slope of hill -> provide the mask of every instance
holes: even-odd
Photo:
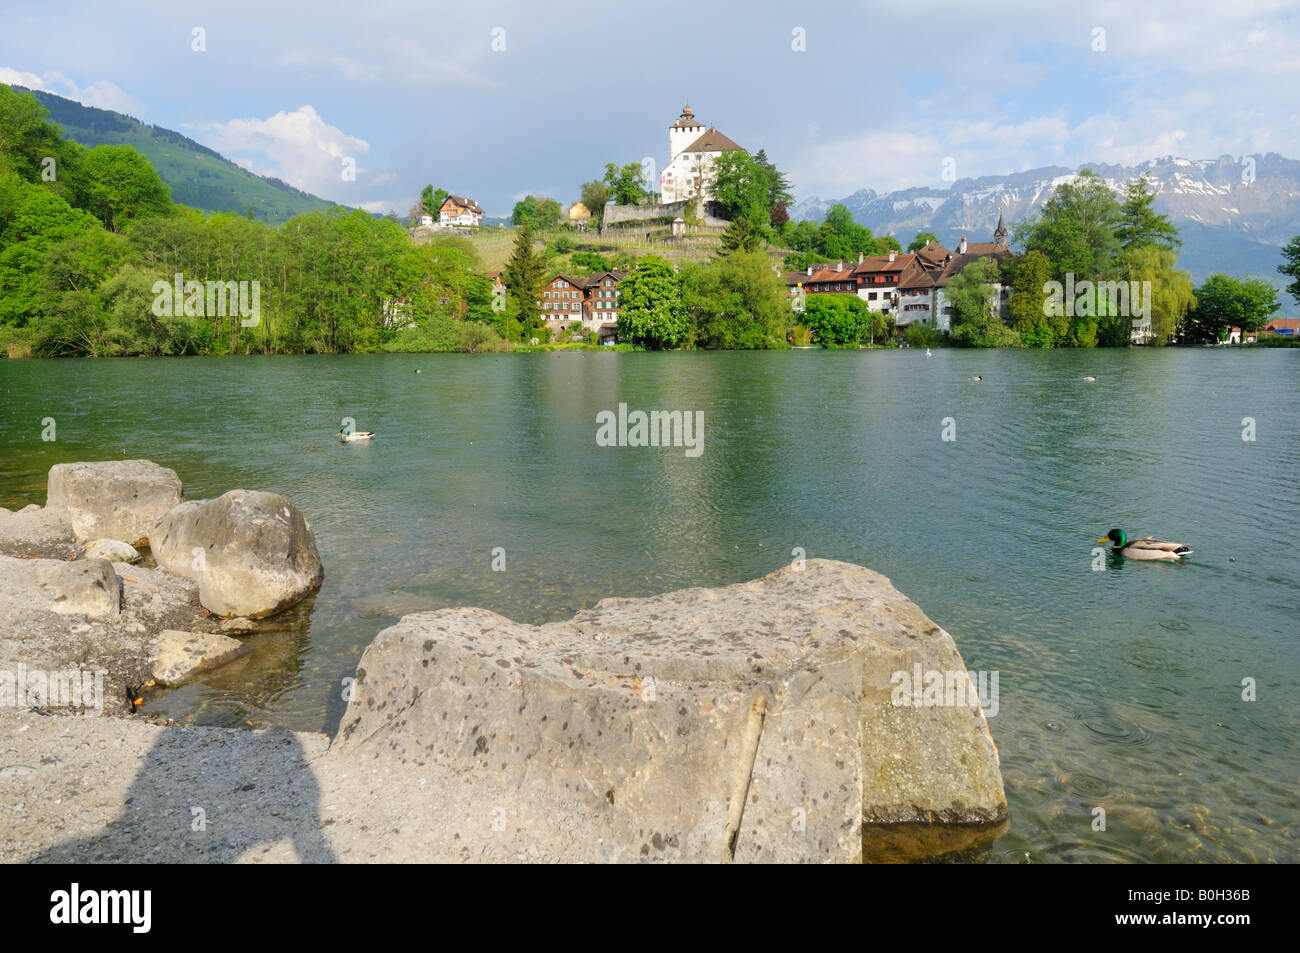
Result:
[[[1155,206],[1180,228],[1184,242],[1178,261],[1198,282],[1214,271],[1256,275],[1280,287],[1287,282],[1276,272],[1281,246],[1300,233],[1300,162],[1273,153],[1253,156],[1253,177],[1243,174],[1249,167],[1227,155],[1210,161],[1166,157],[1131,167],[1103,164],[1086,164],[1119,192],[1125,182],[1146,173],[1157,196]],[[865,188],[842,200],[857,221],[879,234],[892,234],[906,245],[918,231],[931,231],[950,248],[963,233],[976,240],[988,240],[1001,213],[1015,236],[1015,224],[1040,209],[1055,187],[1079,171],[1064,167],[1046,167],[1013,174],[959,180],[946,189],[919,187],[882,194]],[[832,203],[815,197],[799,202],[792,217],[819,221]]]
[[[251,206],[257,218],[273,223],[285,221],[298,214],[331,207],[333,203],[297,189],[276,178],[258,176],[243,169],[220,154],[172,130],[144,124],[135,119],[113,111],[90,107],[47,92],[13,87],[34,94],[51,112],[50,120],[58,124],[66,137],[88,147],[104,144],[132,146],[145,155],[171,190],[173,202],[204,210],[245,214]]]

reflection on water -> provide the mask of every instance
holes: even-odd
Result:
[[[1011,822],[979,858],[994,861],[1295,861],[1298,716],[1291,689],[1300,675],[1295,527],[1300,524],[1300,378],[1295,351],[1149,350],[1062,352],[835,352],[223,358],[110,361],[0,361],[0,506],[43,503],[45,474],[56,461],[145,457],[178,470],[192,499],[239,487],[281,492],[300,505],[315,531],[327,575],[317,598],[253,636],[254,654],[149,705],[181,720],[332,731],[343,711],[342,684],[377,631],[404,613],[448,605],[480,605],[530,624],[564,618],[608,595],[632,596],[748,580],[789,562],[794,548],[880,570],[953,635],[970,669],[1000,672],[1000,711],[990,724],[1002,758]],[[596,446],[594,416],[623,402],[632,408],[705,411],[704,452]],[[1108,555],[1093,571],[1095,540],[1114,527],[1189,542],[1197,552],[1185,565],[1141,564]],[[343,445],[333,437],[344,415],[379,435],[372,443]],[[41,442],[39,420],[57,418],[59,442]],[[1256,419],[1256,442],[1240,439],[1244,416]],[[491,570],[493,548],[505,549],[506,572]],[[956,441],[940,440],[945,417],[956,420]],[[1257,701],[1243,701],[1243,679],[1255,679]]]

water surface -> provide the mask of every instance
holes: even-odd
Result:
[[[0,506],[45,503],[45,474],[54,462],[144,457],[176,469],[193,499],[240,487],[281,492],[303,508],[314,529],[327,575],[320,593],[258,635],[253,655],[150,705],[181,720],[333,731],[344,707],[341,685],[376,632],[407,610],[477,604],[530,624],[561,619],[603,597],[745,581],[790,562],[794,548],[880,570],[954,636],[970,670],[999,671],[999,711],[990,723],[1002,757],[1012,821],[991,852],[994,860],[1297,861],[1297,755],[1297,530],[1300,526],[1300,351],[1154,349],[1032,352],[948,351],[724,353],[601,353],[0,361]],[[704,454],[693,460],[680,449],[598,448],[594,416],[623,402],[636,409],[705,411]],[[1095,540],[1113,526],[1193,544],[1187,565],[1140,564],[1107,558],[1093,571]],[[341,445],[334,437],[344,416],[380,436],[371,444]],[[56,418],[57,441],[41,441],[43,418]],[[1256,679],[1257,701],[1242,701],[1242,679]],[[506,572],[491,571],[493,548],[505,549]],[[1256,440],[1242,441],[1243,417],[1255,420]],[[1106,832],[1093,831],[1095,807],[1106,809]],[[949,417],[957,440],[940,439]]]

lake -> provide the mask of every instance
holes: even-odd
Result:
[[[998,712],[989,722],[1002,757],[1011,824],[986,856],[992,861],[1300,861],[1296,832],[1300,724],[1296,531],[1300,530],[1300,350],[1132,349],[1067,351],[838,351],[325,356],[0,361],[0,506],[45,503],[45,475],[55,462],[144,457],[177,470],[191,499],[239,487],[280,492],[300,506],[314,529],[327,576],[319,594],[255,637],[252,656],[149,704],[183,722],[333,731],[343,710],[343,683],[376,633],[404,612],[447,605],[478,605],[531,624],[562,619],[602,598],[746,581],[790,562],[796,549],[877,569],[953,636],[971,671],[999,672]],[[704,411],[702,454],[689,457],[683,449],[597,446],[596,414],[628,409]],[[1196,553],[1180,566],[1094,556],[1095,540],[1112,528],[1189,543]],[[372,443],[343,445],[335,437],[345,416],[379,435]],[[41,441],[45,417],[56,419],[57,441]],[[491,569],[496,548],[504,549],[505,572]],[[1243,700],[1244,680],[1254,679],[1255,701]]]

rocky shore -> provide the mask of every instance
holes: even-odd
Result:
[[[47,507],[0,513],[0,853],[2,861],[535,861],[854,862],[874,858],[871,831],[917,830],[920,841],[980,845],[995,834],[1007,815],[997,751],[973,689],[961,703],[915,704],[898,694],[899,673],[939,672],[971,685],[954,640],[878,573],[845,563],[814,559],[743,584],[635,599],[609,598],[563,622],[528,627],[483,609],[455,608],[410,614],[378,634],[361,659],[338,735],[161,726],[130,715],[140,686],[181,682],[247,651],[261,619],[283,610],[317,589],[323,576],[310,526],[290,501],[274,494],[235,490],[209,501],[185,501],[177,474],[144,460],[53,467]],[[91,717],[46,695],[5,700],[5,676],[23,672],[102,672],[102,715]]]

